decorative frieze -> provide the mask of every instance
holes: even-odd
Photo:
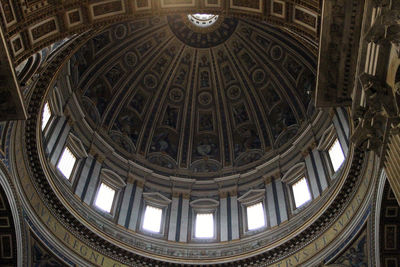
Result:
[[[380,81],[377,77],[364,73],[359,77],[361,85],[365,95],[365,106],[357,106],[353,113],[353,117],[356,127],[351,139],[356,145],[361,145],[364,149],[376,151],[384,159],[384,147],[387,142],[387,137],[389,133],[396,130],[400,125],[399,109],[391,87],[384,82]]]
[[[304,226],[304,230],[290,240],[267,251],[259,253],[271,241],[264,237],[251,240],[244,246],[240,241],[232,242],[232,246],[228,248],[198,250],[198,247],[192,248],[186,245],[177,244],[177,248],[172,248],[134,234],[137,229],[137,220],[140,213],[140,202],[142,193],[139,187],[135,189],[135,194],[132,207],[138,210],[135,216],[126,216],[129,220],[128,228],[132,230],[121,235],[111,227],[109,222],[100,220],[89,221],[90,216],[82,212],[82,216],[88,220],[88,224],[83,224],[81,220],[75,218],[61,202],[53,191],[41,167],[41,163],[38,156],[38,146],[36,133],[37,115],[28,119],[25,126],[25,142],[27,154],[31,155],[24,166],[24,162],[19,162],[17,168],[23,179],[27,196],[33,196],[32,202],[39,216],[39,220],[54,222],[46,225],[63,244],[92,264],[99,264],[98,259],[104,259],[109,265],[121,263],[132,266],[137,265],[143,266],[156,265],[163,265],[164,263],[156,258],[185,259],[197,263],[203,259],[216,258],[230,260],[237,255],[246,255],[247,259],[233,264],[251,264],[255,262],[261,265],[271,264],[277,261],[283,261],[282,258],[287,257],[294,262],[294,257],[306,261],[308,256],[304,256],[304,251],[314,255],[327,245],[323,233],[328,226],[331,233],[335,232],[332,227],[339,227],[339,223],[332,226],[336,218],[343,219],[347,226],[349,222],[347,216],[356,210],[358,206],[347,207],[346,214],[341,213],[357,188],[356,182],[361,179],[359,169],[364,160],[364,153],[359,150],[355,151],[349,176],[345,180],[338,196],[325,212],[321,212],[321,216],[309,226]],[[29,101],[29,111],[32,115],[38,114],[43,96],[51,81],[51,75],[42,75],[33,93],[38,96]],[[239,238],[239,217],[232,212],[232,240]],[[226,204],[227,212],[237,210],[237,197],[228,195]],[[189,199],[182,198],[182,215],[181,222],[188,223],[188,217],[184,217],[185,213],[189,216]],[[268,183],[280,195],[284,196],[282,183],[278,178]],[[52,70],[57,71],[57,66],[68,53],[61,53],[56,56],[57,62],[48,62]],[[182,224],[179,233],[179,241],[185,242],[188,235],[187,225]],[[137,254],[113,244],[122,242],[136,250]],[[79,44],[76,40],[66,52],[70,52]],[[150,253],[156,255],[152,259],[142,255],[140,251],[145,251],[144,255]],[[83,255],[82,251],[88,251],[94,254],[93,259],[88,255]],[[191,202],[193,208],[201,208],[198,202]],[[278,200],[279,214],[283,220],[281,205]],[[53,211],[44,213],[38,211],[50,209]],[[309,250],[310,246],[315,246],[320,249]],[[251,179],[250,175],[239,179]],[[334,228],[340,231],[344,229],[343,225],[339,228]],[[108,238],[119,241],[111,243]],[[364,197],[365,192],[358,197]],[[228,210],[229,202],[232,208]],[[365,185],[368,189],[368,180]],[[105,152],[111,152],[105,148]],[[28,176],[28,172],[33,174]],[[357,200],[353,199],[354,204]],[[318,239],[314,240],[317,235]],[[292,254],[296,252],[300,254]]]

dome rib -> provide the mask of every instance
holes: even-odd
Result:
[[[120,24],[110,27],[95,37],[79,50],[73,58],[74,83],[81,89],[82,104],[92,127],[99,129],[100,135],[116,144],[116,150],[128,160],[132,160],[157,172],[185,177],[198,176],[207,178],[229,174],[246,172],[266,161],[299,133],[307,119],[312,92],[308,91],[314,82],[313,55],[300,45],[293,49],[296,41],[282,32],[262,23],[246,22],[233,18],[219,18],[221,22],[218,28],[205,32],[194,32],[183,22],[184,16],[174,15]],[[191,38],[198,38],[198,45],[185,38],[192,31]],[[215,40],[217,32],[226,31]]]

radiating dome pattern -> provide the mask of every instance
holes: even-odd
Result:
[[[313,112],[311,96],[315,83],[316,58],[311,53],[288,34],[264,24],[232,18],[220,18],[221,23],[215,30],[203,33],[192,31],[184,22],[185,16],[175,15],[118,24],[105,30],[83,46],[71,59],[71,70],[74,87],[92,127],[99,129],[102,135],[125,157],[159,172],[186,176],[237,173],[246,171],[274,155],[295,136]]]

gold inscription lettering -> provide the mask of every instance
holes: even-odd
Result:
[[[83,245],[81,245],[80,249],[80,253],[84,256],[88,255],[87,254],[87,248]]]
[[[92,260],[93,259],[96,264],[98,259],[99,254],[96,254],[92,251],[89,259]]]
[[[64,243],[65,241],[68,245],[69,243],[69,241],[70,235],[66,232],[64,236]]]

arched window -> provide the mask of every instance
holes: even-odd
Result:
[[[251,231],[257,230],[266,226],[266,219],[264,197],[265,199],[265,189],[252,189],[237,199],[241,205],[242,220],[243,224],[243,232],[246,234]]]
[[[332,145],[330,147],[328,151],[329,156],[334,172],[338,171],[345,159],[345,157],[342,149],[338,139],[336,138]]]
[[[72,185],[74,182],[79,168],[78,167],[82,161],[82,159],[87,157],[87,154],[80,140],[71,133],[70,133],[67,138],[63,149],[61,153],[56,164],[55,165],[58,173],[66,178],[69,184]]]
[[[310,179],[306,174],[308,173],[305,163],[298,163],[286,172],[282,178],[282,182],[286,183],[288,187],[288,190],[291,196],[290,204],[294,213],[296,213],[298,208],[302,207],[309,203],[313,198],[311,194]]]
[[[166,220],[168,208],[172,200],[161,194],[157,192],[155,193],[151,193],[143,193],[143,201],[144,199],[143,208],[144,211],[141,218],[141,230],[145,233],[153,236],[160,237],[164,235],[165,228],[166,224]]]
[[[52,115],[52,113],[50,109],[49,104],[50,103],[46,102],[43,108],[42,117],[42,122],[41,127],[42,131],[45,130],[45,129],[49,122]]]
[[[296,208],[298,208],[302,206],[311,200],[311,195],[308,183],[306,178],[302,177],[296,182],[291,186],[295,203]]]
[[[161,225],[162,219],[162,209],[160,208],[149,205],[146,205],[144,216],[143,225],[143,229],[151,232],[158,233],[160,232]]]
[[[72,153],[71,149],[67,146],[66,146],[63,151],[59,160],[57,164],[57,169],[61,172],[63,176],[69,180],[73,171],[75,164],[77,160],[76,156]]]
[[[217,212],[219,205],[219,201],[212,199],[198,199],[191,202],[190,205],[192,209],[192,239],[199,241],[215,241],[217,237]]]
[[[259,202],[250,206],[247,206],[246,210],[247,216],[247,226],[249,231],[254,230],[261,228],[265,226],[265,217],[263,203]]]
[[[110,186],[103,182],[100,186],[96,197],[95,204],[98,208],[106,212],[110,213],[114,201],[115,193],[116,195],[116,190],[110,187]]]
[[[204,28],[209,27],[215,23],[218,19],[219,17],[218,15],[210,14],[201,14],[198,13],[194,14],[189,14],[188,17],[189,21],[193,24],[198,27]]]
[[[213,238],[214,236],[214,217],[213,213],[204,213],[198,212],[200,213],[196,213],[195,228],[195,238]]]
[[[96,190],[96,194],[94,199],[93,206],[107,216],[114,216],[115,214],[117,203],[122,190],[126,185],[125,181],[116,173],[108,169],[103,168],[100,173],[99,183]]]

